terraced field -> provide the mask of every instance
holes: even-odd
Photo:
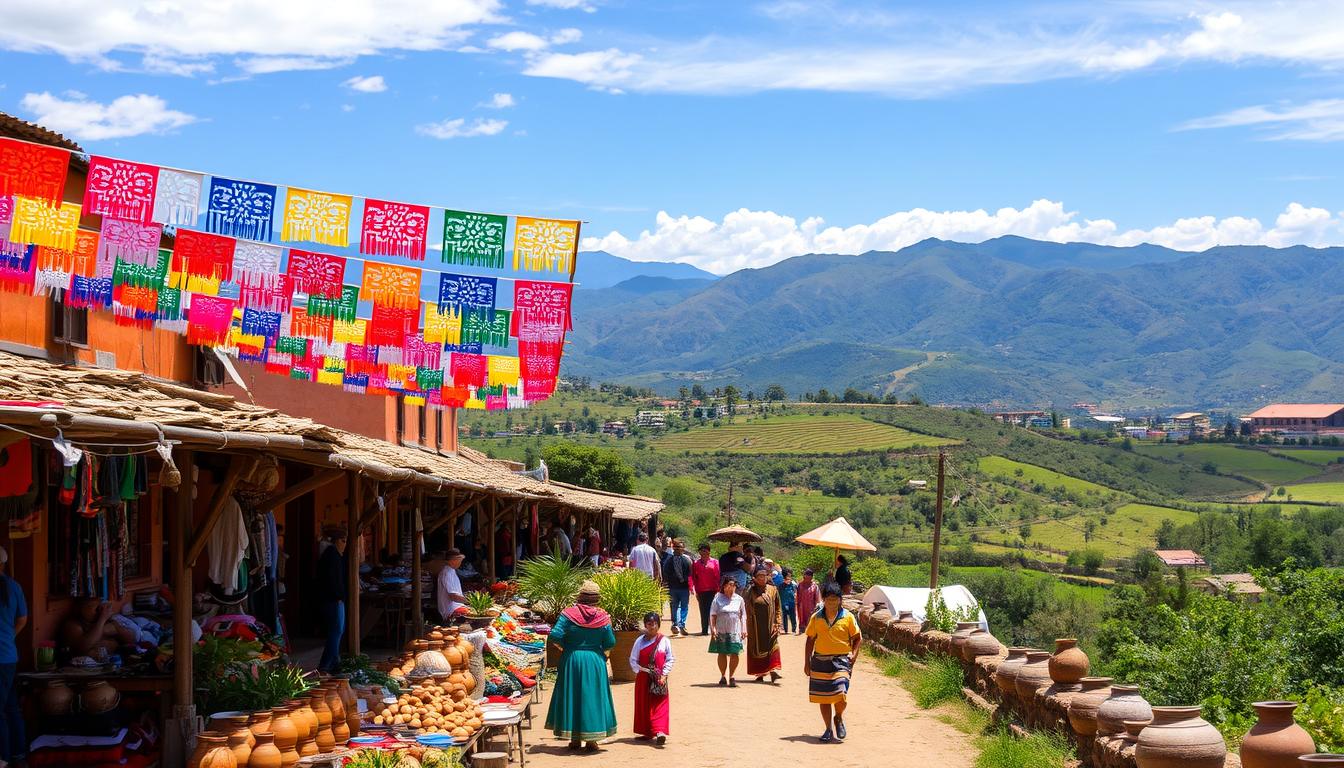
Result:
[[[1068,491],[1081,494],[1093,493],[1110,494],[1118,492],[1104,486],[1037,466],[997,456],[989,456],[979,459],[979,468],[982,473],[995,477],[1005,478],[1010,482],[1040,483],[1050,489],[1062,486]]]
[[[1344,482],[1323,482],[1321,483],[1306,483],[1287,486],[1287,492],[1294,500],[1344,504]]]
[[[653,441],[652,445],[659,451],[720,452],[759,454],[839,454],[863,451],[898,450],[952,444],[957,441],[926,435],[848,415],[798,415],[758,419],[719,426],[696,427],[688,431],[668,434]]]
[[[1067,518],[1032,525],[1028,543],[1040,543],[1052,549],[1068,551],[1092,548],[1100,550],[1108,557],[1128,557],[1141,548],[1150,548],[1156,545],[1155,534],[1163,519],[1170,519],[1179,526],[1197,520],[1197,513],[1176,509],[1136,503],[1122,505],[1113,515],[1097,514]],[[1085,541],[1085,524],[1090,518],[1098,523],[1091,542]]]
[[[1135,452],[1145,455],[1183,463],[1198,471],[1205,471],[1205,465],[1210,464],[1219,472],[1244,476],[1271,485],[1289,484],[1317,474],[1321,471],[1310,464],[1295,461],[1257,449],[1215,444],[1145,444],[1135,443],[1134,448]]]

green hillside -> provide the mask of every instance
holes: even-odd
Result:
[[[684,432],[675,432],[655,439],[652,444],[659,451],[726,452],[765,454],[832,454],[865,451],[898,450],[945,445],[955,442],[943,438],[918,434],[851,415],[799,415],[749,419],[715,426],[698,426]]]
[[[1287,495],[1293,500],[1318,502],[1334,504],[1344,504],[1344,482],[1321,482],[1319,483],[1308,483],[1286,486]]]
[[[1322,469],[1315,464],[1275,455],[1268,451],[1255,448],[1213,444],[1146,444],[1138,443],[1134,445],[1135,452],[1169,461],[1185,464],[1195,470],[1207,473],[1211,471],[1242,476],[1273,486],[1295,482],[1320,473]]]

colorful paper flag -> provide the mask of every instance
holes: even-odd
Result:
[[[334,323],[333,318],[310,315],[305,308],[293,307],[290,316],[290,335],[316,340],[331,341],[334,329]]]
[[[113,282],[111,277],[86,277],[74,274],[71,279],[70,287],[65,296],[64,303],[72,308],[107,308],[111,306],[113,299]]]
[[[382,306],[403,309],[415,309],[419,315],[421,273],[421,269],[374,262],[365,262],[362,277],[360,298]]]
[[[504,250],[508,217],[500,215],[445,210],[442,261],[448,263],[500,269],[504,267]]]
[[[44,246],[37,246],[37,283],[39,288],[50,290],[64,290],[68,288],[71,275],[78,274],[88,277],[95,275],[99,238],[98,233],[86,230],[79,230],[76,234],[76,245],[74,249],[61,249]]]
[[[242,332],[249,335],[263,337],[266,341],[279,337],[282,315],[278,312],[273,312],[244,306],[240,326]]]
[[[364,344],[367,334],[367,321],[363,319],[358,319],[349,322],[336,320],[332,323],[331,340],[337,342],[355,344]]]
[[[58,208],[49,207],[43,200],[23,197],[16,197],[10,235],[11,242],[48,246],[69,250],[74,248],[81,214],[81,205],[76,203],[64,203]]]
[[[563,333],[571,329],[571,316],[570,312],[573,284],[541,281],[516,280],[514,284],[514,302],[512,322],[512,335],[522,340],[525,336],[534,341],[558,341],[563,339]]]
[[[372,317],[368,327],[369,331],[368,344],[388,347],[403,347],[408,336],[418,333],[418,311],[414,309],[404,309],[374,304],[372,311]]]
[[[165,225],[181,226],[195,226],[199,214],[204,176],[194,173],[160,168],[155,193],[152,217],[152,221]]]
[[[162,236],[162,226],[158,224],[144,224],[134,221],[118,220],[104,214],[99,235],[98,261],[100,265],[110,265],[119,260],[142,265],[153,264],[157,259]]]
[[[480,355],[453,353],[450,357],[450,371],[454,386],[460,386],[479,387],[485,385],[487,374],[487,357]]]
[[[234,238],[186,229],[178,229],[173,254],[171,286],[187,290],[193,293],[204,293],[217,294],[220,281],[232,280],[234,255],[237,242]]]
[[[349,245],[349,222],[353,201],[351,196],[341,195],[290,187],[287,190],[281,239],[287,241],[307,241],[341,247]]]
[[[0,290],[7,292],[29,294],[34,292],[36,272],[36,246],[26,246],[21,255],[8,255],[0,256]]]
[[[405,363],[419,367],[440,368],[442,352],[442,345],[427,340],[416,334],[409,334],[405,338],[403,359]]]
[[[233,180],[215,176],[211,180],[211,186],[207,209],[206,228],[209,232],[244,239],[259,241],[270,241],[276,194],[276,186],[246,181]]]
[[[70,155],[67,149],[28,143],[7,138],[0,138],[0,196],[17,196],[45,202],[49,207],[61,207]]]
[[[438,307],[441,312],[451,309],[459,313],[472,312],[487,314],[492,313],[496,305],[497,279],[482,277],[441,273],[438,300]]]
[[[307,310],[311,315],[321,317],[332,317],[347,322],[352,322],[356,317],[358,307],[359,287],[347,285],[342,287],[341,296],[335,299],[317,295],[309,296]]]
[[[441,313],[434,303],[425,303],[424,307],[423,336],[426,342],[433,343],[440,346],[459,343],[462,326],[461,314],[451,311]]]
[[[197,294],[192,294],[187,315],[187,343],[205,346],[221,346],[228,340],[236,303],[233,299]]]
[[[485,346],[507,347],[509,343],[511,311],[495,309],[492,313],[469,312],[462,316],[461,343],[478,342]]]
[[[488,381],[489,385],[517,386],[519,375],[519,361],[518,357],[491,355],[487,359]]]
[[[522,269],[530,271],[558,271],[572,276],[578,244],[579,221],[530,218],[520,216],[516,217],[513,256],[513,267],[515,271]]]
[[[393,256],[415,260],[423,260],[425,256],[429,211],[428,207],[381,200],[365,199],[362,219],[360,247],[361,252],[370,255]]]
[[[319,296],[339,299],[342,295],[346,259],[342,257],[290,248],[287,273],[292,279],[295,291],[312,296]]]
[[[157,166],[91,155],[87,176],[87,180],[83,205],[88,213],[141,224],[149,224],[153,216],[159,170]]]

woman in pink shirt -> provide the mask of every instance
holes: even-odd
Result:
[[[710,556],[710,544],[702,543],[699,548],[699,559],[692,564],[690,584],[693,592],[695,593],[701,616],[702,636],[708,635],[710,616],[713,601],[718,592],[720,584],[720,563]]]
[[[810,619],[817,609],[821,598],[819,584],[813,579],[814,571],[810,567],[804,570],[803,578],[798,585],[796,599],[796,606],[798,622],[798,626],[805,627]]]

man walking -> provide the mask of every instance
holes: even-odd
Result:
[[[649,536],[647,532],[641,532],[638,536],[638,543],[630,552],[629,559],[631,566],[646,573],[657,582],[662,582],[661,571],[658,553],[649,543]]]
[[[678,538],[673,538],[671,544],[671,548],[664,557],[661,567],[665,583],[668,590],[671,609],[673,635],[686,635],[685,623],[688,615],[691,584],[692,560],[684,550],[684,542]]]
[[[699,559],[692,564],[691,573],[691,584],[696,596],[700,612],[702,637],[708,635],[712,604],[720,588],[720,562],[710,557],[711,549],[709,543],[702,543],[699,547]],[[683,623],[683,633],[685,628]]]
[[[737,588],[740,593],[745,591],[749,577],[746,571],[746,559],[743,553],[743,545],[740,541],[731,543],[727,552],[720,556],[719,563],[722,576],[732,576],[737,584]]]

